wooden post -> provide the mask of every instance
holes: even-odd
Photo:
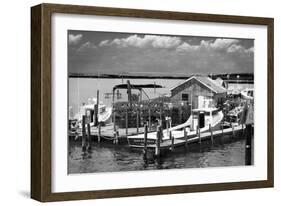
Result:
[[[167,117],[165,117],[166,125],[167,137],[169,134],[169,118]]]
[[[99,104],[99,90],[97,90],[97,102],[94,108],[95,108],[95,109],[94,113],[95,111],[94,116],[94,125],[97,126],[99,122],[98,121]]]
[[[170,125],[171,125],[172,121],[172,107],[169,107],[169,111],[170,119]],[[171,127],[171,126],[170,126],[170,127]]]
[[[86,134],[85,121],[86,117],[84,114],[82,117],[82,151],[86,151]]]
[[[87,149],[90,150],[91,148],[91,130],[89,122],[87,125],[87,130],[88,136],[87,140],[88,138]]]
[[[197,124],[198,135],[199,139],[199,143],[201,144],[201,135],[200,128]]]
[[[132,108],[132,96],[131,92],[132,88],[131,90],[131,85],[129,80],[127,80],[127,91],[128,97],[129,107]]]
[[[214,141],[213,138],[213,132],[211,124],[209,124],[209,130],[211,134],[211,139],[212,145]]]
[[[186,149],[188,146],[188,141],[187,134],[186,127],[184,127],[184,133],[185,145]]]
[[[98,124],[98,141],[100,144],[101,140],[101,126],[102,125]]]
[[[252,163],[252,126],[251,124],[247,124],[246,127],[245,132],[244,132],[246,137],[245,154],[245,165],[251,165]]]
[[[161,127],[162,125],[162,107],[160,107],[160,117]]]
[[[156,135],[157,133],[156,139],[155,152],[155,156],[158,157],[160,156],[160,140],[161,132],[160,127],[158,124],[157,128],[156,132],[157,131]]]
[[[142,100],[142,89],[139,89],[140,93],[139,100],[140,103]]]
[[[128,135],[128,108],[126,108],[125,120],[126,128],[126,135]]]
[[[114,138],[113,142],[114,144],[118,144],[119,133],[116,129],[114,132]]]
[[[97,90],[97,105],[99,105],[99,90]]]
[[[162,138],[163,138],[163,127],[162,124],[160,124],[160,142],[162,142],[163,140]],[[162,122],[161,122],[162,123]]]
[[[221,125],[222,134],[223,136],[223,127],[221,122],[220,127]]]
[[[113,89],[113,96],[112,101],[113,101],[112,105],[113,113],[113,128],[115,132],[116,127],[116,123],[115,120],[116,122],[115,109],[115,105],[114,101],[115,95],[115,89]]]
[[[174,151],[174,136],[172,135],[172,131],[170,131],[169,134],[171,141],[171,149],[170,147],[171,151]]]
[[[116,134],[116,144],[118,144],[119,140],[119,131],[117,129]]]
[[[172,128],[172,117],[173,116],[169,117],[169,128]]]
[[[137,116],[136,121],[137,131],[137,135],[139,132],[139,109],[137,107]]]
[[[151,131],[151,109],[150,108],[148,109],[149,117],[148,121],[149,127],[149,131]]]
[[[144,150],[143,151],[145,159],[147,155],[147,139],[148,127],[146,123],[144,126]]]

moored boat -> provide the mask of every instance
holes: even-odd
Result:
[[[89,115],[93,119],[95,108],[95,107],[97,103],[96,98],[93,98],[91,102],[90,100],[89,103],[81,106],[78,113],[74,116],[74,119],[76,119],[78,124],[79,124],[79,128],[81,128],[82,116],[88,113],[86,112],[89,112],[88,116]],[[112,107],[109,107],[104,104],[101,102],[99,102],[98,109],[98,122],[102,122],[106,124],[107,123],[111,122],[112,111]],[[93,120],[90,124],[90,126],[93,126],[95,122]]]
[[[248,89],[241,91],[241,97],[246,100],[254,100],[254,89]]]
[[[205,132],[209,130],[210,126],[213,128],[218,127],[224,116],[223,113],[216,108],[202,108],[198,109],[193,109],[191,114],[189,118],[185,123],[172,127],[163,130],[163,134],[162,139],[164,141],[169,139],[170,137],[170,132],[175,139],[183,139],[185,138],[184,134],[184,130],[186,130],[187,136],[189,138],[195,137],[197,134],[197,128],[200,129],[200,133]],[[143,147],[144,141],[144,134],[140,134],[136,135],[132,135],[127,137],[128,143],[130,147],[134,147],[136,148]],[[157,133],[155,132],[151,132],[147,134],[147,144],[155,144],[156,140],[156,137]]]

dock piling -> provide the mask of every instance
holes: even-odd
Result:
[[[186,127],[184,127],[184,133],[185,145],[186,149],[188,146],[188,141],[187,134]]]
[[[201,133],[200,128],[197,124],[198,135],[199,139],[199,143],[201,144]]]
[[[252,143],[253,139],[252,130],[252,126],[251,124],[247,124],[245,130],[244,134],[246,135],[246,139],[245,152],[245,165],[252,165]]]
[[[126,128],[126,137],[128,134],[128,108],[126,108],[125,120]]]
[[[172,131],[170,131],[169,134],[171,141],[171,149],[170,147],[171,151],[174,151],[174,136],[172,135]]]
[[[137,115],[136,122],[137,130],[137,134],[139,134],[139,109],[137,109]]]
[[[160,107],[160,121],[162,126],[162,120],[163,122],[162,116],[163,110],[162,112],[162,107]]]
[[[212,146],[214,141],[213,136],[213,132],[211,124],[209,124],[209,130],[211,134],[211,138]]]
[[[147,140],[148,126],[146,123],[144,126],[144,148],[143,152],[144,154],[144,158],[148,157],[147,156]]]
[[[99,144],[101,140],[101,126],[102,125],[98,124],[98,140]]]
[[[149,131],[151,131],[151,109],[149,107],[148,111],[149,115],[148,121]]]
[[[165,119],[166,123],[166,125],[167,137],[169,134],[169,119],[166,115]]]
[[[98,118],[99,104],[99,90],[97,90],[97,101],[94,108],[94,125],[97,126],[99,122],[98,123]]]
[[[119,139],[118,141],[119,135],[119,134],[118,130],[115,130],[114,133],[114,137],[113,142],[114,144],[118,144],[118,143]]]
[[[84,114],[82,117],[82,151],[86,151],[86,132],[85,123],[86,117]]]
[[[160,156],[160,143],[161,139],[160,141],[161,137],[161,128],[158,124],[157,129],[156,143],[155,150],[155,156],[158,157]]]
[[[115,132],[116,126],[116,116],[115,101],[115,89],[113,89],[112,102],[112,111],[113,115],[112,113],[113,123],[113,128]]]
[[[87,150],[91,150],[91,128],[89,122],[87,125],[87,131],[88,135],[87,138],[88,142],[87,140],[87,147],[86,145],[87,149]]]
[[[118,144],[119,140],[119,131],[117,129],[116,134],[116,144]]]

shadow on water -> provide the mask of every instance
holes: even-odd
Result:
[[[183,147],[177,148],[172,152],[170,151],[162,152],[160,158],[155,158],[154,151],[148,152],[145,158],[142,150],[136,150],[129,148],[129,146],[124,144],[114,145],[111,143],[101,143],[99,144],[95,142],[91,145],[92,150],[83,152],[80,143],[71,142],[69,150],[69,173],[79,173],[102,172],[130,171],[164,169],[187,168],[194,168],[232,166],[240,166],[245,164],[245,139],[238,137],[233,138],[226,136],[220,138],[216,138],[213,144],[208,140],[204,141],[200,144],[196,143],[188,145],[188,148]]]

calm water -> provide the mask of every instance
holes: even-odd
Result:
[[[144,160],[142,152],[130,149],[127,145],[115,145],[103,143],[99,146],[97,142],[92,145],[92,151],[90,152],[83,153],[80,144],[72,142],[70,143],[69,154],[69,173],[80,173],[103,172],[125,171],[140,170],[165,169],[178,168],[193,168],[235,166],[245,165],[245,139],[232,139],[224,137],[225,138],[216,139],[213,146],[207,141],[202,142],[201,146],[197,144],[190,145],[188,149],[182,148],[178,148],[173,152],[167,152],[160,157],[162,158],[156,159],[152,158],[151,154],[148,160]]]

